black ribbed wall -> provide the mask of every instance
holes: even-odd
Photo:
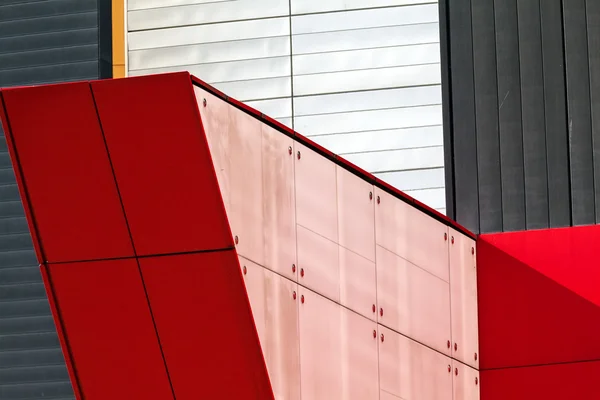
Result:
[[[38,267],[2,129],[0,128],[0,233],[0,399],[73,399],[74,397]],[[49,0],[43,1],[21,0],[0,0],[0,87],[71,81],[111,77],[111,29],[110,0]]]
[[[444,94],[447,207],[447,214],[475,232],[494,232],[593,224],[600,221],[600,0],[440,0],[443,90]]]

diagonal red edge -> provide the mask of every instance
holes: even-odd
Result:
[[[282,133],[292,138],[354,174],[381,189],[421,211],[433,218],[471,238],[476,240],[476,235],[461,225],[421,202],[415,199],[396,188],[384,182],[370,173],[326,149],[308,138],[255,109],[227,95],[198,78],[192,75],[190,75],[193,84],[200,87],[214,95],[222,99],[229,104],[258,119]]]

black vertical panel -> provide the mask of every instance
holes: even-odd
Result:
[[[475,106],[476,114],[477,156],[480,228],[482,232],[498,232],[503,230],[502,211],[502,202],[498,121],[498,95],[496,75],[496,57],[494,7],[494,0],[473,0],[472,5],[472,22]]]
[[[450,72],[451,68],[450,61],[449,31],[448,16],[448,0],[439,0],[439,20],[440,42],[441,75],[442,91],[443,117],[444,145],[444,163],[445,183],[446,205],[446,214],[450,219],[455,219],[455,211],[454,200],[455,196],[454,185],[453,146],[453,136],[452,132],[453,124],[452,120],[451,83]]]
[[[474,93],[473,50],[471,20],[471,0],[449,0],[448,20],[451,33],[450,38],[450,50],[452,70],[451,75],[453,114],[454,165],[455,187],[456,196],[455,200],[456,220],[469,229],[475,232],[479,232],[479,208],[477,174],[477,154]]]
[[[112,6],[111,1],[99,0],[98,3],[98,24],[99,30],[98,34],[99,48],[99,78],[112,78]]]
[[[495,0],[496,45],[497,57],[498,103],[500,142],[501,177],[502,187],[502,202],[503,224],[504,230],[512,231],[525,229],[525,204],[524,181],[523,144],[521,117],[521,92],[520,88],[519,49],[516,0]]]
[[[594,175],[595,203],[595,222],[600,224],[600,0],[587,0],[587,18],[588,40],[590,75],[591,106],[592,124],[593,155]]]
[[[563,8],[567,93],[568,119],[568,129],[570,148],[570,162],[572,213],[572,225],[590,224],[595,222],[595,212],[592,146],[588,51],[586,11],[585,0],[564,0]]]
[[[544,87],[542,64],[541,26],[540,15],[540,0],[517,0],[518,13],[519,52],[521,80],[522,115],[523,137],[524,178],[526,213],[526,229],[548,228],[549,224],[548,197],[548,189],[545,130]]]
[[[561,0],[540,0],[540,6],[544,83],[544,95],[547,157],[547,171],[549,186],[548,194],[549,222],[549,227],[562,227],[571,225],[570,185],[567,126],[564,58]]]

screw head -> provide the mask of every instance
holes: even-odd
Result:
[[[243,266],[243,274],[246,275],[247,273],[247,267],[245,266]]]
[[[450,349],[451,345],[451,343],[449,339],[447,342],[447,348]]]
[[[472,247],[471,250],[471,254],[474,255],[474,247]]]
[[[457,347],[458,347],[456,342],[455,344],[454,342],[454,351],[457,351]]]
[[[297,159],[300,160],[301,158],[301,153],[299,150],[297,153]]]
[[[478,358],[478,354],[476,353],[474,353],[474,359],[476,362]]]
[[[239,243],[239,239],[237,235],[234,237],[235,244],[237,245]]]
[[[380,336],[381,342],[384,342],[384,335],[383,332]]]
[[[373,338],[376,338],[376,330],[373,330]]]
[[[377,204],[380,204],[381,201],[380,196],[377,196]]]
[[[451,243],[454,244],[454,236],[451,236]]]
[[[383,308],[380,308],[380,316],[383,317]]]
[[[376,311],[376,307],[374,303],[372,306],[372,312],[375,313]]]
[[[301,302],[303,305],[304,301],[304,295],[301,295]]]
[[[475,377],[475,384],[478,385],[478,377]]]
[[[448,373],[452,372],[451,371],[451,367],[449,364],[447,367]]]
[[[455,375],[458,376],[458,368],[455,368]]]
[[[447,233],[444,233],[444,240],[447,240]]]
[[[293,292],[293,299],[296,300],[297,296],[296,292],[294,290]]]
[[[304,269],[302,268],[301,267],[300,272],[301,277],[304,277]]]
[[[288,148],[288,154],[291,155],[292,153],[292,148],[290,145]]]
[[[373,193],[371,192],[369,192],[369,198],[371,201],[373,197]]]
[[[295,264],[292,264],[292,272],[295,273],[296,272],[296,268]]]
[[[205,98],[203,100],[203,106],[206,107],[207,106],[207,102]]]

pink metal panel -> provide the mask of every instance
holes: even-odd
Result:
[[[204,131],[206,136],[224,204],[228,215],[230,214],[229,175],[230,168],[229,137],[229,109],[231,106],[221,99],[194,85],[194,90],[200,113]]]
[[[262,124],[262,160],[263,200],[265,260],[264,266],[292,280],[297,280],[297,271],[293,267],[296,262],[296,216],[294,190],[294,141],[290,138],[268,126]]]
[[[451,298],[452,332],[452,353],[453,357],[477,369],[479,368],[478,316],[477,293],[477,283],[476,250],[475,241],[450,228],[450,276]]]
[[[450,358],[440,353],[430,349],[391,330],[379,325],[380,340],[379,345],[379,359],[380,389],[384,391],[408,400],[451,400],[453,395],[451,365]]]
[[[451,339],[450,300],[450,289],[448,283],[377,245],[377,293],[379,306],[378,319],[380,323],[401,333],[440,352],[450,355],[449,343]]]
[[[340,246],[339,251],[340,298],[340,303],[345,306],[366,317],[376,321],[377,309],[377,300],[376,292],[377,288],[375,264],[355,253]]]
[[[457,361],[452,359],[453,392],[453,400],[480,400],[479,379],[479,371]]]
[[[336,165],[303,145],[296,143],[295,170],[296,200],[297,223],[302,226],[325,237],[334,242],[338,243],[338,223],[336,179]]]
[[[298,285],[294,282],[280,276],[258,265],[240,257],[240,263],[259,336],[263,353],[276,399],[300,399],[300,370],[298,324]]]
[[[340,339],[342,347],[341,367],[342,371],[342,395],[339,399],[348,400],[378,400],[379,396],[378,351],[378,344],[376,334],[377,324],[349,310],[341,308],[341,322],[342,326]]]
[[[264,234],[262,162],[262,122],[239,110],[230,106],[229,115],[230,121],[229,140],[230,162],[230,207],[229,218],[238,254],[252,260],[260,265],[264,265]]]
[[[380,393],[380,400],[404,400],[399,397],[393,395],[383,390],[381,390]]]
[[[317,294],[299,286],[300,301],[299,310],[300,353],[301,367],[301,387],[302,399],[308,400],[319,399],[342,399],[342,372],[341,368],[342,354],[340,338],[341,332],[341,306]]]
[[[375,209],[376,223],[376,243],[448,282],[449,278],[448,253],[448,229],[445,225],[438,221],[376,187],[376,205]]]
[[[313,232],[298,225],[297,230],[298,266],[299,271],[298,282],[302,285],[321,294],[326,297],[334,301],[339,302],[340,296],[340,288],[339,253],[337,244]]]
[[[374,187],[372,185],[341,167],[337,166],[337,196],[338,218],[339,244],[372,261],[375,261],[375,222],[373,193]]]

